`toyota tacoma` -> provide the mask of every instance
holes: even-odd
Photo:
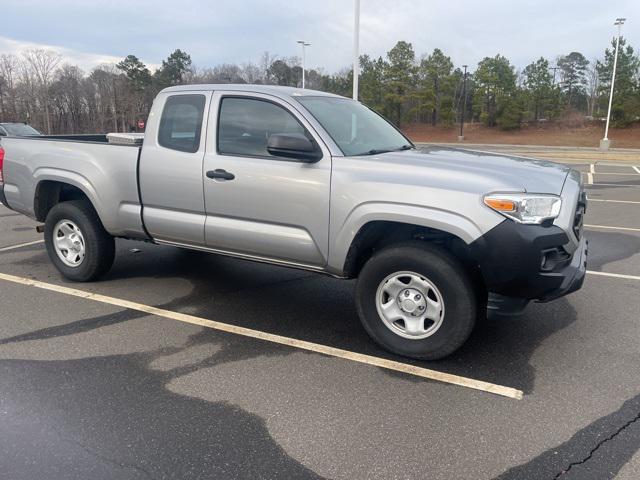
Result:
[[[145,134],[3,136],[0,157],[0,200],[7,207],[44,223],[44,239],[50,260],[66,279],[83,282],[94,280],[109,271],[115,257],[115,238],[136,239],[318,272],[345,279],[357,279],[354,302],[365,330],[383,347],[402,356],[436,360],[452,353],[466,341],[477,319],[490,312],[509,315],[521,311],[530,300],[546,302],[580,289],[585,276],[587,244],[581,232],[586,200],[579,172],[555,163],[438,146],[419,149],[384,118],[357,101],[317,91],[284,87],[249,85],[190,85],[171,87],[159,93],[151,109]]]

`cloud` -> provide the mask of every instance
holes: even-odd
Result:
[[[301,55],[296,41],[302,39],[313,44],[307,51],[307,65],[332,73],[351,64],[353,37],[353,0],[183,0],[179,2],[164,0],[109,0],[90,2],[82,0],[20,0],[2,6],[3,27],[0,51],[16,51],[26,44],[51,46],[76,63],[88,68],[105,61],[119,60],[128,54],[135,54],[149,65],[157,65],[177,47],[188,52],[199,68],[225,63],[257,62],[264,51],[286,57]],[[502,53],[520,68],[541,56],[551,59],[574,50],[582,52],[588,58],[601,57],[614,34],[613,20],[620,15],[630,18],[623,31],[631,45],[640,50],[640,0],[538,0],[531,2],[504,0],[462,0],[455,2],[416,0],[361,0],[361,52],[383,57],[399,39],[411,42],[418,56],[439,48],[452,57],[453,63],[474,65],[484,57]]]
[[[49,50],[54,51],[61,55],[62,59],[62,63],[67,63],[78,66],[84,70],[88,71],[101,64],[117,63],[123,58],[108,55],[98,54],[88,52],[76,51],[71,49],[53,45],[20,41],[0,36],[0,54],[13,54],[19,56],[23,51],[34,48]]]

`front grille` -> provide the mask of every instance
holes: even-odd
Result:
[[[575,235],[578,240],[581,238],[583,228],[584,218],[586,211],[587,202],[586,193],[583,189],[579,194],[578,202],[576,208],[573,225],[573,230]]]

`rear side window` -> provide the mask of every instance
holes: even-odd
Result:
[[[267,150],[268,139],[273,134],[300,133],[311,139],[310,135],[294,116],[289,111],[269,101],[247,98],[227,97],[222,99],[219,116],[218,137],[218,152],[224,154],[280,158],[272,156]]]
[[[193,95],[175,95],[168,98],[165,104],[161,117],[158,138],[159,145],[168,148],[184,152],[194,153],[198,151],[200,143],[201,130],[206,100],[204,95],[195,94]]]

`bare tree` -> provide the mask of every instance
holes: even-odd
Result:
[[[16,84],[19,67],[19,59],[14,55],[8,55],[4,54],[0,56],[0,114],[7,120],[17,121]]]
[[[41,110],[39,103],[39,90],[36,78],[32,70],[23,59],[18,64],[18,68],[19,82],[16,89],[16,95],[20,104],[20,109],[23,114],[23,119],[28,122],[33,123],[40,129],[44,130],[45,122],[40,114]]]
[[[264,73],[260,67],[252,63],[246,63],[241,66],[241,70],[240,75],[246,83],[253,84],[259,84],[264,83]]]
[[[587,115],[593,118],[595,112],[595,108],[598,104],[599,92],[599,76],[597,66],[599,62],[597,59],[593,59],[590,64],[586,72],[586,81]]]
[[[259,67],[262,73],[263,83],[270,84],[274,83],[270,73],[271,66],[278,58],[277,56],[271,55],[268,51],[264,51],[262,55],[260,60]]]
[[[96,84],[96,92],[98,105],[98,112],[101,117],[101,122],[104,132],[107,121],[111,122],[112,127],[112,131],[119,132],[118,118],[120,98],[117,79],[118,74],[116,68],[112,65],[101,65],[93,70],[90,76],[91,80]]]
[[[49,94],[49,88],[53,79],[54,73],[61,59],[60,55],[56,52],[50,50],[40,49],[27,49],[22,55],[32,73],[35,77],[39,91],[39,99],[44,109],[47,133],[51,133],[50,105]]]
[[[55,109],[54,116],[55,130],[76,133],[83,131],[82,124],[85,110],[85,105],[82,84],[84,75],[81,69],[76,66],[66,64],[56,71],[56,78],[49,90],[52,103]]]

